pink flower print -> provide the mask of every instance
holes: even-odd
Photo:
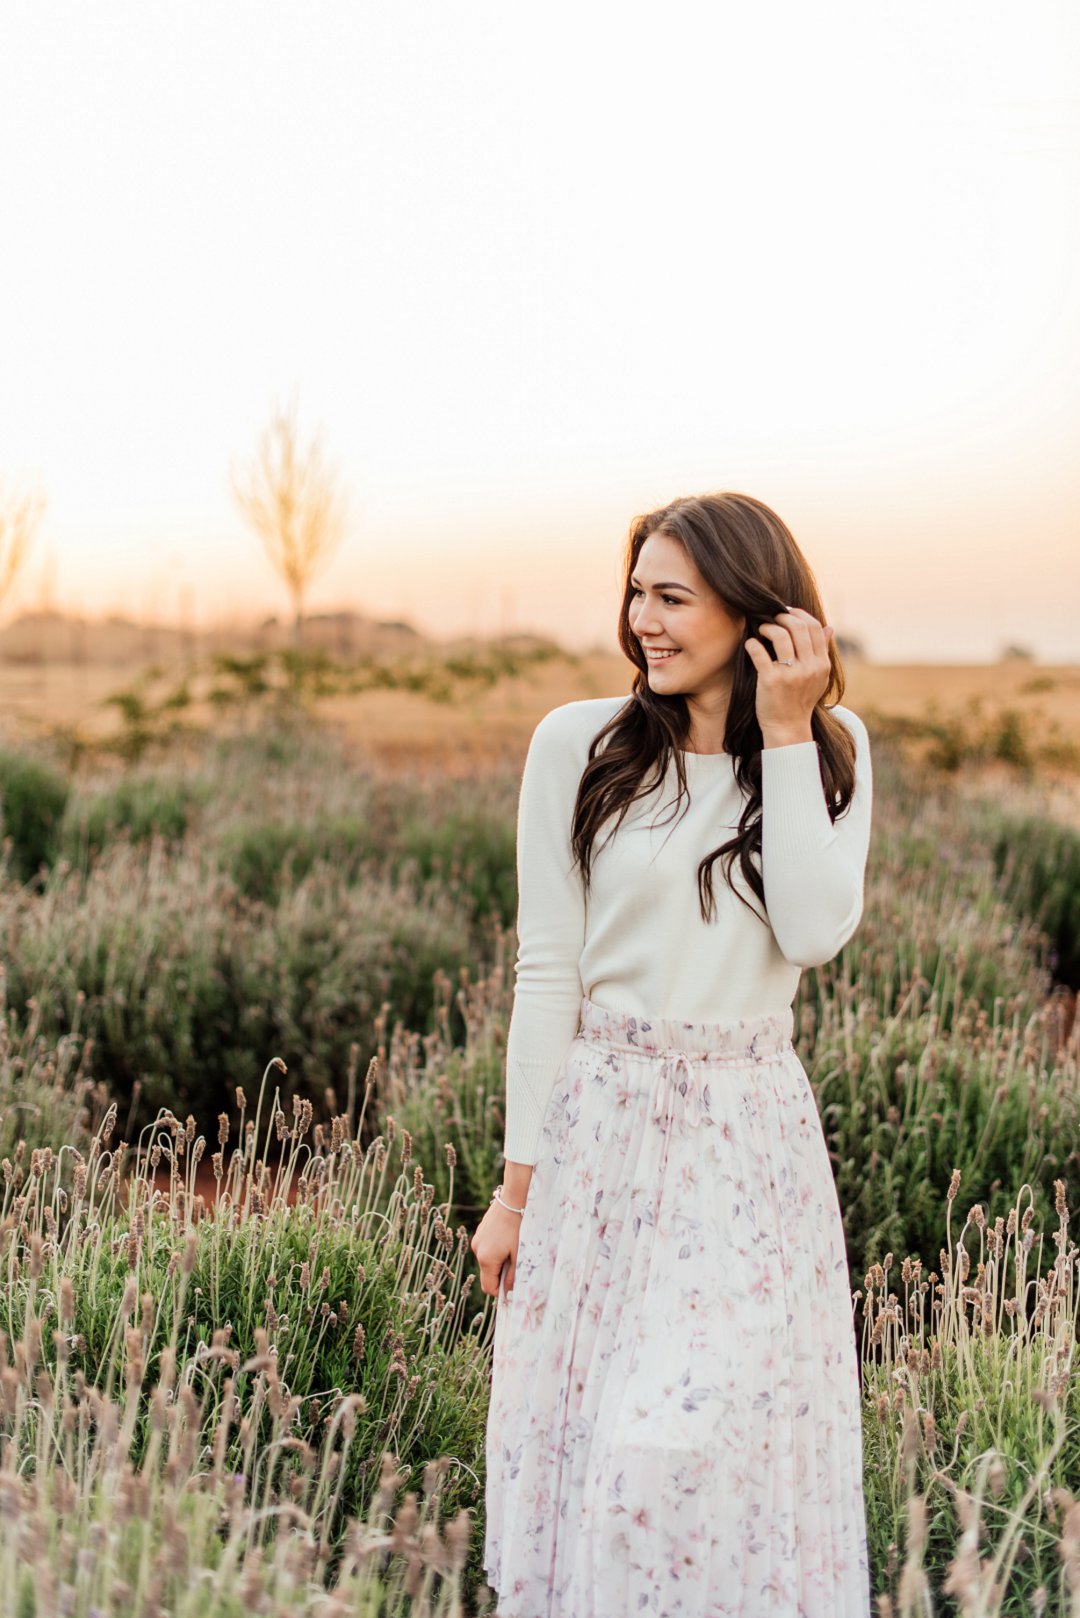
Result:
[[[718,1313],[725,1323],[729,1323],[735,1320],[738,1314],[737,1301],[729,1292],[725,1292],[714,1303]]]
[[[672,1579],[696,1582],[700,1579],[701,1568],[697,1559],[689,1549],[681,1550],[676,1548],[671,1558],[670,1571]]]
[[[771,1371],[778,1368],[779,1362],[775,1348],[771,1341],[759,1355],[757,1363],[762,1370]]]
[[[699,1180],[698,1165],[693,1159],[687,1158],[680,1167],[678,1178],[680,1190],[683,1194],[691,1194],[696,1190]]]
[[[786,1576],[782,1568],[775,1566],[763,1588],[763,1592],[771,1596],[777,1601],[787,1604],[792,1602],[794,1598],[793,1584],[790,1577]]]
[[[749,1289],[749,1295],[757,1301],[763,1303],[769,1302],[774,1295],[776,1279],[771,1266],[756,1261],[754,1268],[755,1272],[754,1277]]]
[[[591,1189],[595,1176],[591,1167],[586,1165],[579,1168],[574,1181],[577,1196],[591,1202]]]
[[[632,1085],[627,1082],[625,1078],[621,1078],[616,1082],[615,1093],[616,1106],[623,1111],[632,1104],[636,1097],[637,1092]]]
[[[544,1315],[544,1301],[527,1293],[521,1311],[521,1330],[528,1332],[533,1332],[538,1329]],[[508,1296],[512,1299],[514,1295],[513,1289]]]

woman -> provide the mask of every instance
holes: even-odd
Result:
[[[811,571],[785,524],[760,500],[728,492],[681,500],[636,520],[630,530],[619,642],[637,670],[631,696],[572,702],[549,713],[536,728],[525,764],[518,814],[519,940],[515,999],[507,1041],[505,1176],[472,1240],[485,1291],[498,1296],[488,1426],[485,1567],[502,1618],[623,1618],[640,1611],[666,1618],[867,1618],[870,1608],[863,1498],[859,1383],[846,1252],[836,1188],[812,1088],[793,1046],[793,1001],[802,968],[831,960],[859,925],[871,820],[872,770],[865,724],[837,701],[844,677]]]

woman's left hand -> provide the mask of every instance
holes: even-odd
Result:
[[[775,623],[761,623],[758,634],[771,640],[776,656],[774,662],[763,642],[755,636],[748,637],[744,645],[757,670],[756,695],[756,713],[763,735],[781,736],[788,733],[810,736],[810,720],[815,707],[828,688],[831,675],[828,639],[834,632],[832,626],[824,626],[807,609],[795,608],[777,614]]]

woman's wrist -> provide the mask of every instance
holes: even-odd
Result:
[[[809,721],[804,725],[793,725],[770,727],[762,730],[763,745],[765,749],[790,745],[794,745],[815,741]]]
[[[528,1193],[534,1165],[505,1161],[502,1179],[502,1194],[506,1201],[516,1207],[524,1207]]]
[[[510,1202],[503,1194],[504,1187],[500,1184],[494,1190],[492,1194],[492,1206],[498,1206],[519,1217],[525,1213],[525,1204],[519,1205]]]

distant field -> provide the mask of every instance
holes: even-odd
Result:
[[[433,769],[454,777],[502,762],[520,761],[535,723],[550,709],[570,700],[629,691],[633,671],[621,656],[599,654],[558,654],[487,686],[465,684],[451,702],[403,690],[375,690],[311,698],[308,711],[339,740],[348,754],[388,771]],[[967,731],[1014,716],[1016,731],[1030,745],[1080,748],[1080,665],[1037,666],[1020,660],[981,665],[876,664],[852,659],[846,666],[844,702],[863,715],[872,729],[885,722],[929,731],[938,722]],[[50,737],[97,747],[119,738],[125,721],[108,698],[137,689],[159,704],[187,680],[191,696],[181,722],[199,729],[247,728],[255,716],[241,705],[226,713],[209,698],[214,683],[205,664],[131,664],[0,661],[0,740],[9,744]],[[1080,773],[1075,754],[1058,762],[1041,758],[1037,769],[992,761],[965,764],[953,774],[958,792],[978,792],[1007,779],[1013,792],[1029,792],[1031,810],[1080,827]],[[441,650],[420,641],[414,656],[439,660]]]
[[[539,717],[552,706],[578,697],[617,693],[629,689],[631,667],[618,655],[587,654],[571,659],[557,658],[451,708],[406,693],[378,692],[321,702],[318,709],[349,735],[389,760],[415,748],[450,758],[461,747],[471,755],[518,746]],[[974,699],[994,708],[1013,706],[1036,723],[1057,722],[1068,735],[1080,740],[1080,664],[1041,666],[1019,660],[980,665],[880,664],[853,660],[844,667],[848,683],[844,699],[850,706],[908,718],[923,714],[932,703],[949,712],[961,708]],[[115,710],[101,706],[111,694],[131,686],[140,676],[140,668],[89,662],[14,663],[0,660],[0,701],[7,732],[37,734],[53,725],[80,726],[92,735],[106,735],[120,723]],[[165,681],[178,682],[184,667],[177,662],[165,671]]]

